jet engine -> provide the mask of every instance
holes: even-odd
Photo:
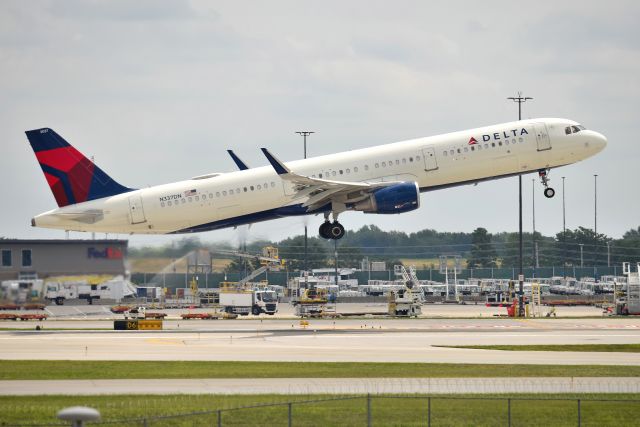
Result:
[[[353,205],[353,209],[367,213],[388,214],[397,214],[406,212],[417,209],[420,204],[420,194],[417,182],[403,182],[373,191],[368,198]]]

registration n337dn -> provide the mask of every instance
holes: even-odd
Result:
[[[294,161],[284,162],[265,148],[261,149],[270,165],[250,168],[234,152],[228,151],[239,169],[233,172],[205,174],[183,181],[140,189],[129,188],[118,183],[50,128],[30,130],[26,134],[59,208],[34,216],[32,226],[87,232],[157,234],[201,232],[296,215],[323,214],[324,220],[319,229],[320,237],[339,240],[346,232],[337,219],[345,211],[358,211],[374,214],[399,214],[420,208],[420,193],[534,172],[538,172],[546,197],[553,197],[555,192],[549,185],[548,171],[588,158],[603,150],[607,142],[604,136],[569,119],[542,118],[513,122]]]

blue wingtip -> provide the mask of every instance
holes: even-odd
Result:
[[[240,170],[245,170],[249,169],[249,168],[246,163],[245,163],[230,149],[227,150],[227,151],[234,161],[239,169]]]
[[[273,167],[275,169],[276,173],[280,175],[289,173],[289,170],[265,148],[261,148],[262,151],[267,158],[270,163]]]

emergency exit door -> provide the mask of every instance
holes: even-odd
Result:
[[[142,223],[146,222],[146,218],[144,212],[141,196],[137,195],[138,196],[132,196],[128,198],[129,203],[131,223],[134,224]]]
[[[536,135],[537,146],[537,150],[540,151],[548,150],[552,148],[550,138],[546,126],[546,124],[542,123],[534,123],[534,127]]]
[[[425,171],[429,171],[438,169],[436,155],[435,151],[433,147],[427,147],[422,149],[424,160],[425,167]]]

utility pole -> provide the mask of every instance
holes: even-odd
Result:
[[[534,272],[533,276],[535,277],[535,269],[539,268],[538,250],[537,245],[536,237],[535,232],[536,234],[535,217],[535,179],[532,179],[532,218],[533,232],[532,236],[533,248],[533,258]]]
[[[566,262],[567,262],[566,258],[567,254],[566,235],[566,226],[565,203],[565,178],[563,175],[562,180],[562,200],[563,222],[563,275],[566,279]]]
[[[307,271],[308,265],[307,267],[308,247],[308,228],[305,223],[304,230],[304,269],[305,279],[308,275]],[[296,131],[295,133],[299,134],[299,135],[303,136],[304,145],[304,149],[303,153],[304,155],[304,159],[308,158],[307,157],[307,136],[308,136],[316,132],[310,131]],[[306,283],[306,278],[305,281]]]
[[[594,233],[597,237],[597,179],[598,175],[594,173]]]
[[[518,174],[519,194],[519,316],[524,316],[524,304],[523,300],[524,290],[523,255],[522,207],[522,175]],[[521,105],[528,100],[534,99],[530,97],[523,97],[520,90],[517,97],[508,97],[507,99],[511,100],[514,102],[518,103],[518,121],[522,120],[521,115]]]

